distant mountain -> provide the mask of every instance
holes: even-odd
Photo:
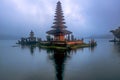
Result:
[[[113,35],[111,34],[107,34],[103,35],[95,35],[87,37],[85,38],[89,38],[102,39],[112,39],[113,37]]]

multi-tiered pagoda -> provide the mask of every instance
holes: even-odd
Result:
[[[50,28],[54,28],[52,30],[45,32],[48,34],[53,36],[54,37],[53,40],[56,41],[65,41],[65,39],[66,41],[65,36],[70,34],[73,32],[66,30],[67,27],[65,25],[63,13],[61,5],[61,2],[59,1],[58,0],[57,4],[55,16],[54,15],[55,19],[54,18],[55,22],[53,22],[54,25]]]
[[[65,26],[64,18],[62,9],[61,4],[60,0],[59,2],[58,0],[55,14],[54,18],[55,16],[54,20],[56,20],[52,23],[55,24],[51,27],[52,29],[52,30],[45,32],[49,35],[45,37],[47,37],[47,41],[43,41],[40,39],[39,38],[36,42],[36,37],[34,37],[34,34],[32,30],[30,33],[30,37],[26,38],[22,38],[20,39],[22,40],[17,43],[24,44],[29,44],[38,43],[38,45],[44,48],[60,49],[72,49],[76,48],[83,47],[95,46],[96,45],[96,41],[95,43],[93,39],[89,44],[84,43],[84,39],[78,39],[74,38],[74,36],[70,34],[73,32],[66,30],[67,26]]]

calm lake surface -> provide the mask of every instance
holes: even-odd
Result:
[[[0,40],[0,80],[120,80],[120,44],[109,43],[108,39],[98,39],[97,41],[98,45],[94,48],[89,48],[79,49],[71,51],[66,51],[50,50],[42,49],[37,47],[23,46],[18,45],[14,44],[17,42],[14,40]]]

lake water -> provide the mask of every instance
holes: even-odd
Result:
[[[36,47],[24,46],[16,45],[15,42],[17,41],[13,40],[0,40],[0,80],[120,80],[120,44],[109,43],[107,39],[100,39],[98,40],[97,41],[98,45],[94,48],[89,48],[79,49],[71,51],[67,51],[49,50],[43,49]]]

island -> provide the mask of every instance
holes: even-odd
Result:
[[[67,26],[65,25],[66,23],[64,18],[62,9],[61,4],[61,3],[59,0],[57,3],[54,19],[53,26],[51,27],[52,29],[46,32],[47,36],[46,37],[46,41],[41,40],[41,38],[37,39],[36,38],[35,36],[34,38],[34,33],[32,30],[30,33],[30,37],[26,38],[21,38],[21,40],[17,42],[20,44],[30,44],[28,45],[34,44],[38,44],[36,45],[43,48],[58,49],[73,49],[80,48],[89,47],[93,47],[97,45],[96,43],[97,42],[93,40],[95,39],[92,39],[88,42],[90,43],[85,43],[83,38],[81,39],[76,39],[72,33],[71,31],[67,30]]]

